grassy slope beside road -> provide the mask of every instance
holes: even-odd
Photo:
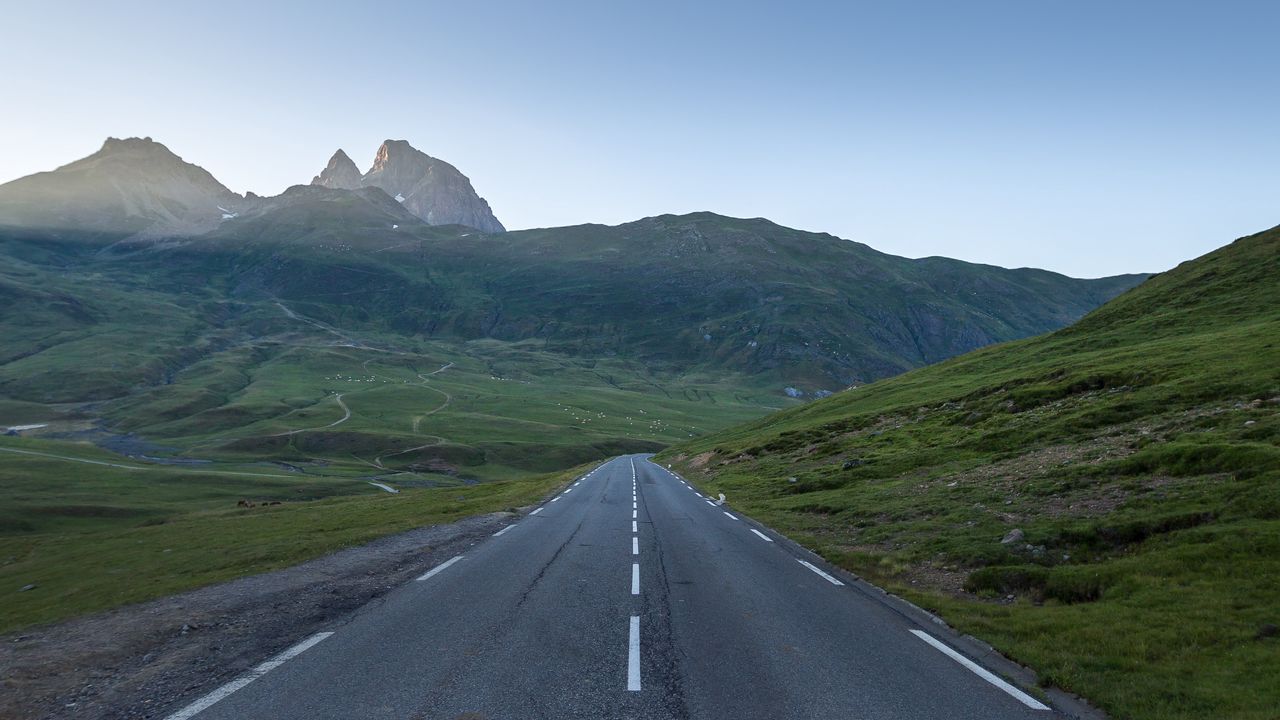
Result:
[[[724,492],[734,506],[806,543],[829,559],[909,597],[1038,671],[1043,682],[1079,693],[1122,718],[1276,718],[1280,695],[1280,497],[1280,229],[1246,238],[1148,281],[1061,332],[986,349],[675,447],[660,456],[711,493]]]
[[[471,486],[404,490],[396,496],[344,478],[303,476],[296,478],[241,477],[182,467],[154,467],[144,472],[5,453],[0,468],[0,632],[154,598],[241,576],[285,567],[346,547],[423,525],[452,522],[470,516],[528,506],[577,475],[582,468],[522,480],[483,483]],[[90,459],[118,462],[119,457],[66,443],[5,441],[3,446],[45,452],[71,451]],[[259,500],[253,508],[236,507],[237,499],[246,496]]]

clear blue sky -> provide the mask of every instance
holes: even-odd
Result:
[[[592,222],[613,224],[660,213],[708,210],[837,234],[904,256],[942,255],[1008,266],[1038,266],[1080,276],[1165,269],[1245,234],[1280,224],[1280,2],[1013,0],[1006,2],[481,2],[240,2],[20,3],[4,0],[0,30],[0,182],[65,163],[95,151],[105,136],[152,136],[240,192],[271,194],[310,179],[340,146],[364,169],[383,138],[401,138],[460,167],[510,229]]]

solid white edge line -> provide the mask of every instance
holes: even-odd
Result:
[[[637,692],[641,690],[641,685],[639,661],[640,649],[639,626],[640,617],[636,616],[631,616],[630,621],[628,663],[628,674],[627,687],[628,691]]]
[[[298,655],[334,634],[333,632],[328,631],[315,634],[273,658],[257,666],[247,675],[225,684],[178,711],[168,716],[165,720],[187,720],[254,681],[271,670]]]
[[[455,557],[439,565],[416,579],[416,581],[423,581],[428,579],[447,568],[458,561],[462,559],[462,556],[455,556]]]
[[[722,511],[724,515],[725,515],[731,519],[735,520],[739,519],[733,515],[726,511]]]
[[[632,555],[638,555],[638,538],[634,537],[633,536]]]
[[[797,559],[799,563],[803,565],[829,582],[834,585],[843,586],[844,583],[814,565],[813,564],[801,559]]]
[[[751,527],[750,531],[758,536],[764,540],[769,542],[773,542],[772,539],[755,529]]]
[[[639,595],[640,590],[639,571],[639,564],[633,562],[632,573],[631,595]]]
[[[535,515],[542,511],[543,507],[539,507],[531,512],[530,515]]]
[[[513,523],[513,524],[505,527],[492,535],[496,536],[494,537],[500,536],[508,531],[517,525]]]
[[[980,677],[1034,710],[1051,710],[1047,706],[983,668],[924,631],[910,628],[911,633],[962,665]]]
[[[560,499],[559,495],[551,500],[551,502],[555,502],[559,500]]]

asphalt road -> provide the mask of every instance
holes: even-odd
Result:
[[[930,720],[1052,718],[1057,715],[1012,686],[1002,688],[981,676],[982,668],[951,656],[935,629],[918,624],[812,564],[776,537],[710,501],[642,455],[607,462],[543,506],[457,557],[367,606],[346,621],[259,665],[253,672],[172,713],[169,718],[307,720],[350,718],[409,720],[527,718],[846,718]]]

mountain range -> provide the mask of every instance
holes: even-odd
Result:
[[[384,142],[369,172],[362,174],[341,150],[312,182],[271,197],[234,194],[209,174],[150,139],[109,140],[89,158],[0,186],[0,295],[9,310],[0,326],[7,341],[0,357],[0,411],[11,401],[15,420],[69,409],[104,428],[171,440],[180,448],[204,429],[277,424],[298,416],[299,403],[321,406],[328,392],[321,380],[264,406],[251,391],[261,363],[278,369],[330,347],[363,349],[384,358],[441,357],[493,377],[529,383],[555,395],[568,383],[610,392],[647,393],[671,403],[641,431],[634,418],[590,424],[580,415],[573,433],[545,436],[583,449],[614,440],[668,442],[803,399],[824,396],[995,343],[1058,329],[1145,279],[1139,274],[1083,281],[1035,269],[1007,269],[943,258],[906,259],[830,235],[793,230],[761,218],[738,219],[707,212],[651,217],[616,226],[591,225],[504,232],[461,172],[398,141]],[[546,417],[512,396],[487,415],[493,423]],[[468,445],[474,436],[437,430],[482,463],[502,452]],[[405,432],[379,427],[358,442],[373,445]],[[543,426],[524,423],[508,436],[544,439]],[[415,424],[415,433],[459,406]],[[234,365],[243,381],[219,376]],[[445,465],[460,473],[456,452]]]
[[[52,171],[40,173],[0,185],[0,223],[56,231],[78,231],[104,235],[123,234],[142,239],[185,237],[202,234],[263,204],[265,199],[253,193],[235,194],[201,167],[189,163],[152,138],[107,139],[98,152]],[[504,228],[464,175],[451,165],[420,152],[402,140],[386,140],[380,147],[370,171],[362,175],[342,150],[337,151],[326,168],[311,184],[340,189],[380,188],[405,206],[410,213],[431,225],[460,224],[487,232],[502,232]]]

